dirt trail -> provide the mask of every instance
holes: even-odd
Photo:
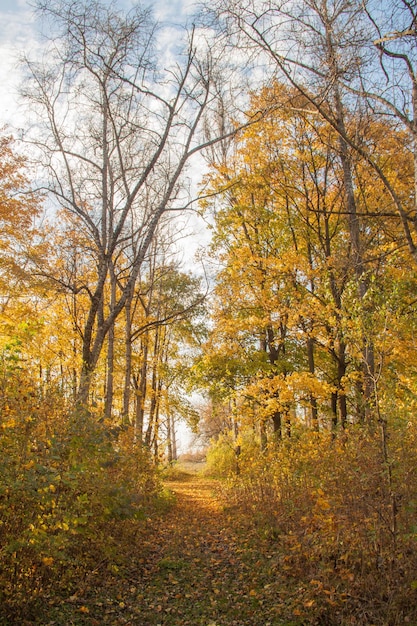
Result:
[[[154,540],[153,547],[144,557],[144,569],[142,575],[141,591],[136,597],[136,613],[138,617],[137,625],[190,626],[262,626],[282,624],[273,608],[271,579],[276,581],[276,565],[272,556],[265,551],[265,545],[255,545],[246,528],[237,522],[236,517],[224,510],[214,491],[216,487],[215,481],[194,477],[186,482],[169,483],[169,488],[174,492],[176,501],[171,510],[149,528]]]
[[[119,626],[289,626],[295,622],[280,619],[285,598],[285,585],[281,575],[282,567],[276,546],[254,531],[252,520],[224,507],[216,492],[219,483],[190,474],[184,474],[182,481],[166,483],[174,495],[173,502],[167,510],[139,525],[126,522],[129,535],[127,553],[116,555],[105,564],[99,564],[87,579],[80,581],[79,589],[70,597],[50,607],[50,621],[42,622],[42,626]],[[119,536],[124,551],[126,547],[120,533],[122,528],[115,525],[115,537]]]

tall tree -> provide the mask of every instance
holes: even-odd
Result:
[[[383,325],[377,313],[380,302],[376,297],[376,286],[387,289],[384,276],[390,248],[397,245],[398,225],[384,226],[379,216],[383,185],[359,159],[351,160],[356,182],[355,197],[367,225],[361,234],[364,265],[368,282],[366,297],[358,297],[358,274],[351,255],[349,213],[346,209],[344,169],[339,156],[339,138],[333,127],[313,113],[305,99],[293,89],[277,84],[252,97],[252,107],[257,110],[265,108],[265,101],[277,104],[258,124],[240,135],[235,142],[235,153],[224,162],[213,164],[210,180],[217,197],[206,202],[213,211],[214,231],[212,250],[222,265],[217,278],[210,360],[219,372],[235,373],[235,359],[246,361],[247,382],[238,391],[259,405],[258,416],[273,420],[276,433],[281,431],[281,419],[308,406],[310,423],[316,428],[329,422],[335,427],[362,418],[363,393],[356,395],[363,355],[363,337],[373,346]],[[375,122],[367,127],[367,141],[385,135],[385,155],[396,154],[403,137],[389,126]],[[406,171],[410,169],[410,159],[405,154],[402,162]]]
[[[171,63],[156,57],[157,29],[149,11],[137,6],[126,14],[95,0],[87,1],[55,0],[38,4],[41,13],[48,23],[51,44],[43,62],[27,61],[28,77],[24,91],[33,113],[39,116],[32,139],[44,168],[44,185],[57,204],[70,214],[87,242],[86,252],[94,269],[85,285],[68,283],[67,288],[76,293],[81,289],[88,295],[89,303],[82,329],[82,363],[78,394],[81,404],[87,402],[92,377],[108,333],[130,299],[153,238],[162,219],[173,211],[183,209],[189,199],[180,190],[181,175],[191,157],[216,140],[204,141],[200,133],[204,117],[216,94],[210,53],[200,60],[193,32],[189,35],[188,48]],[[112,267],[118,279],[118,288],[114,302],[107,302],[107,287]],[[120,269],[121,258],[130,260]],[[121,254],[130,245],[130,255]]]
[[[363,69],[366,64],[369,38],[363,3],[349,0],[302,0],[278,2],[266,2],[255,0],[248,2],[231,2],[219,0],[214,9],[217,18],[229,34],[235,33],[237,45],[248,47],[262,57],[270,67],[271,73],[296,90],[308,105],[312,113],[318,115],[336,131],[338,138],[338,155],[343,175],[344,213],[348,216],[350,247],[350,261],[356,273],[359,300],[364,300],[368,287],[367,272],[363,239],[363,226],[355,176],[354,160],[359,155],[377,173],[390,195],[404,228],[404,233],[411,251],[414,255],[414,246],[407,215],[407,210],[381,164],[372,155],[362,137],[356,134],[358,125],[350,122],[366,113],[363,100],[356,93],[359,89]],[[371,390],[374,373],[374,357],[372,344],[363,336],[363,389],[365,397],[364,410],[369,418],[372,409]]]

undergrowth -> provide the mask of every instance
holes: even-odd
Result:
[[[96,576],[117,573],[131,557],[131,547],[139,527],[153,510],[161,494],[161,485],[150,456],[135,443],[131,429],[121,430],[116,436],[112,430],[91,416],[67,408],[59,392],[50,391],[40,396],[38,389],[24,378],[22,372],[16,371],[3,376],[0,386],[0,623],[35,623],[49,597],[68,597]]]
[[[263,454],[257,452],[253,440],[242,444],[237,473],[235,459],[229,454],[229,477],[225,487],[228,502],[249,518],[259,534],[270,541],[278,557],[277,573],[284,573],[289,586],[298,591],[289,593],[292,613],[300,625],[341,626],[355,624],[379,626],[392,626],[417,623],[417,474],[417,430],[410,424],[405,428],[393,432],[390,439],[389,460],[383,453],[379,434],[353,428],[334,439],[330,434],[306,432],[294,433],[291,438],[270,446]],[[222,440],[216,454],[225,448]]]

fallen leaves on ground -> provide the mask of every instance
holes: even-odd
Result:
[[[107,564],[104,576],[99,567],[89,580],[81,581],[79,591],[57,606],[51,600],[51,620],[49,626],[60,624],[59,615],[65,613],[68,624],[88,624],[92,626],[104,624],[124,624],[146,626],[268,626],[298,623],[288,621],[288,600],[280,571],[280,559],[276,552],[270,552],[271,544],[256,534],[248,520],[224,508],[221,498],[216,493],[217,483],[212,480],[195,477],[191,480],[175,482],[168,485],[176,497],[171,507],[158,517],[148,520],[132,539],[131,558],[121,566]]]

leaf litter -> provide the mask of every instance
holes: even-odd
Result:
[[[129,547],[131,558],[123,560],[123,566],[106,569],[106,576],[100,575],[80,586],[80,590],[60,606],[59,612],[65,611],[66,624],[154,626],[266,626],[296,624],[283,618],[286,593],[276,555],[271,554],[271,543],[257,534],[250,519],[225,507],[216,481],[195,476],[187,481],[170,482],[169,487],[174,495],[173,501],[168,509],[156,517],[147,519],[146,524],[137,529]],[[52,619],[51,626],[60,622]]]

